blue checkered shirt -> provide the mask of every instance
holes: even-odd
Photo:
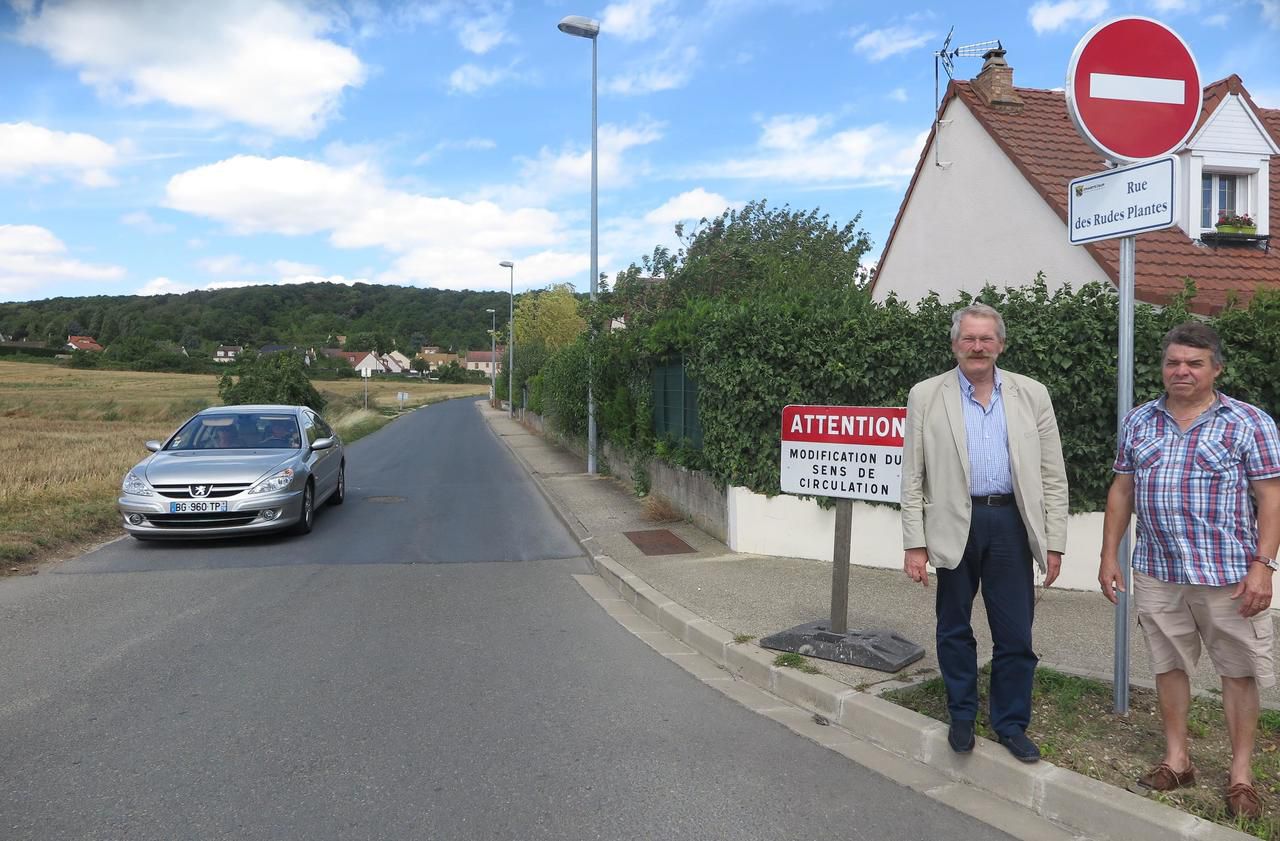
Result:
[[[1013,493],[1013,488],[1008,446],[1007,426],[1002,397],[1002,380],[998,368],[993,371],[995,380],[989,407],[985,407],[974,398],[974,386],[957,367],[962,396],[970,472],[970,491],[972,496],[982,496]]]
[[[1169,583],[1223,586],[1242,580],[1257,549],[1256,516],[1249,492],[1249,481],[1280,476],[1280,439],[1275,422],[1261,409],[1218,393],[1216,402],[1183,432],[1166,409],[1163,397],[1130,410],[1124,420],[1114,468],[1116,473],[1133,474],[1137,539],[1132,568]]]

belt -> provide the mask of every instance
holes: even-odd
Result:
[[[1015,504],[1015,498],[1013,494],[993,494],[995,495],[975,496],[970,497],[974,505],[993,507],[1000,507]]]

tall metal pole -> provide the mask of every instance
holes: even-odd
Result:
[[[1133,405],[1134,338],[1134,315],[1136,236],[1125,236],[1120,239],[1119,316],[1117,398],[1117,441],[1123,430],[1123,419]],[[1118,550],[1118,559],[1124,582],[1124,592],[1118,593],[1115,611],[1114,645],[1115,650],[1113,684],[1114,688],[1114,712],[1119,715],[1127,714],[1129,706],[1129,596],[1131,589],[1130,528],[1127,522]]]
[[[497,400],[496,388],[496,308],[491,308],[487,310],[491,315],[491,356],[490,360],[491,376],[491,402]]]
[[[598,38],[592,38],[592,138],[591,161],[591,189],[590,300],[594,303],[597,297],[598,265],[597,138],[597,48]],[[588,355],[588,458],[587,473],[594,476],[597,472],[597,436],[593,375],[594,333]]]
[[[509,268],[509,314],[508,371],[509,401],[509,417],[514,419],[513,383],[514,377],[514,346],[515,342],[514,335],[514,263],[510,261],[505,261],[505,265]]]

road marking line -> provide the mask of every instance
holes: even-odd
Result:
[[[1093,98],[1182,105],[1185,101],[1185,84],[1184,80],[1150,77],[1097,73],[1091,73],[1089,95]]]

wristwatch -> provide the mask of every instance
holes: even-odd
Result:
[[[1253,561],[1264,565],[1270,569],[1273,572],[1280,570],[1280,565],[1275,558],[1265,556],[1265,555],[1258,554],[1254,556]]]

